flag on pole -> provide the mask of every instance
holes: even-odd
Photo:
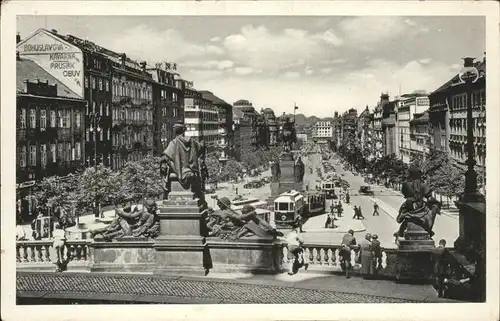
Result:
[[[299,108],[294,102],[294,110],[300,109]]]

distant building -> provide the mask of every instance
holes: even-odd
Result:
[[[153,137],[154,137],[155,154],[160,154],[167,146],[169,141],[174,138],[173,125],[180,122],[184,122],[184,82],[172,67],[171,63],[159,63],[153,68],[147,68],[147,71],[151,74],[154,81],[153,85],[154,131]]]
[[[365,110],[359,115],[358,120],[358,138],[360,142],[360,146],[365,159],[369,159],[371,152],[372,141],[373,129],[372,122],[373,114],[370,113],[368,106],[366,106]]]
[[[317,143],[324,144],[330,144],[328,143],[332,140],[333,134],[333,127],[331,122],[329,121],[318,121],[313,125],[312,134],[312,140],[316,141]]]
[[[46,71],[33,61],[17,57],[16,65],[16,181],[19,192],[20,212],[21,216],[24,220],[33,219],[35,205],[27,198],[35,184],[47,176],[64,176],[74,173],[85,166],[85,135],[84,118],[87,102],[65,85]]]
[[[373,118],[373,147],[372,154],[373,158],[381,159],[384,155],[384,139],[382,122],[383,118],[383,108],[389,101],[389,95],[385,93],[382,93],[380,99],[375,108]]]
[[[259,139],[259,134],[261,133],[259,127],[262,123],[258,121],[261,120],[260,116],[256,110],[253,106],[252,103],[247,100],[239,100],[233,103],[233,110],[238,110],[242,112],[245,117],[245,123],[247,122],[251,123],[252,131],[250,134],[251,141],[253,146],[255,150],[261,143]]]
[[[407,165],[411,160],[411,151],[412,149],[410,135],[410,121],[413,119],[415,114],[421,115],[423,113],[429,108],[429,101],[427,94],[416,92],[415,93],[407,94],[400,96],[400,102],[397,111],[397,122],[398,128],[397,139],[399,152],[399,156]]]
[[[218,111],[214,106],[211,100],[205,99],[201,93],[193,88],[186,86],[184,90],[184,109],[186,129],[185,136],[193,138],[200,142],[203,141],[207,149],[208,154],[216,152],[218,148],[218,144],[220,140]]]
[[[261,109],[261,114],[264,118],[266,129],[266,146],[277,146],[278,144],[278,140],[279,130],[278,125],[274,111],[270,108],[266,108],[262,110]]]
[[[214,108],[217,112],[218,126],[218,135],[219,139],[217,143],[217,149],[220,162],[221,161],[227,161],[232,155],[234,147],[233,113],[233,107],[229,104],[209,91],[201,91],[203,98],[211,102]]]
[[[429,116],[427,112],[422,113],[414,113],[413,118],[410,122],[410,159],[425,159],[427,154],[428,140],[429,137],[428,132]]]
[[[236,107],[233,111],[234,133],[234,156],[236,160],[241,161],[243,156],[256,150],[255,145],[253,141],[253,137],[254,131],[252,121],[245,115],[241,109],[236,109]]]
[[[357,128],[357,109],[351,108],[343,115],[342,120],[342,144],[349,148],[354,148],[353,144],[356,142]]]
[[[384,156],[388,156],[396,153],[396,127],[395,129],[396,122],[396,118],[395,109],[396,103],[393,101],[391,101],[386,104],[383,107],[382,131],[383,135],[383,146]]]

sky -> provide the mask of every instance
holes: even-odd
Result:
[[[484,17],[363,16],[183,16],[17,16],[17,30],[23,38],[40,28],[55,29],[62,34],[72,34],[118,52],[123,52],[133,59],[151,64],[163,61],[176,62],[183,78],[194,82],[194,88],[201,90],[209,90],[230,104],[241,98],[248,100],[258,109],[270,107],[278,114],[293,112],[294,102],[299,108],[298,112],[307,116],[332,117],[335,111],[342,112],[352,108],[362,110],[367,106],[374,108],[382,92],[388,92],[391,97],[417,90],[433,91],[460,71],[463,57],[483,58],[486,48]]]

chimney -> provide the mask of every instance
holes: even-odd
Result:
[[[51,29],[51,32],[55,34],[58,34],[58,31],[55,29]]]
[[[16,36],[16,43],[17,45],[20,41],[21,43],[21,37],[19,33],[17,33]]]
[[[140,64],[140,65],[142,69],[142,71],[144,71],[145,73],[147,64],[145,61],[142,61]]]

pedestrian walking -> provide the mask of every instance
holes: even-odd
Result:
[[[298,213],[295,224],[297,225],[300,232],[301,233],[303,233],[303,218],[301,214],[302,213]]]
[[[438,293],[438,297],[444,297],[445,287],[445,280],[447,276],[447,272],[446,255],[447,254],[446,247],[446,240],[442,239],[438,242],[438,246],[433,252],[434,270],[435,278],[435,282],[434,286]]]
[[[379,210],[379,206],[375,201],[373,207],[374,208],[373,215],[374,216],[378,216],[379,214],[378,208]]]
[[[342,217],[343,209],[342,203],[339,201],[337,205],[337,212],[338,217]]]
[[[298,226],[294,225],[291,232],[286,236],[286,240],[288,252],[288,259],[293,261],[291,265],[290,264],[290,269],[288,273],[290,275],[294,275],[298,273],[299,269],[303,267],[307,270],[309,265],[308,263],[304,263],[303,250],[302,246],[304,242],[302,238],[298,233]]]
[[[362,240],[359,245],[360,247],[359,259],[358,263],[361,263],[361,273],[363,278],[366,279],[371,278],[374,273],[373,259],[371,234],[367,233],[365,236],[365,239]]]
[[[374,272],[378,272],[378,270],[382,268],[382,255],[381,244],[379,240],[378,241],[378,236],[377,234],[373,234],[371,243],[373,255],[374,267]]]
[[[351,251],[356,245],[356,240],[354,236],[354,232],[351,228],[346,235],[344,235],[342,239],[341,247],[340,251],[341,259],[341,266],[344,271],[345,271],[345,275],[347,279],[350,278],[349,273],[352,268],[351,259]]]

